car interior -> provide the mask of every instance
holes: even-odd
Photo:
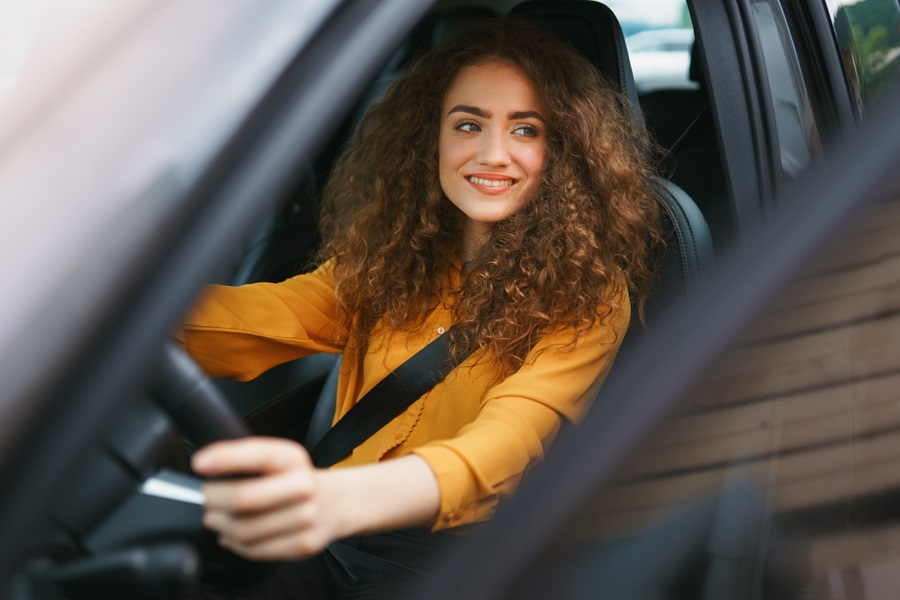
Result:
[[[190,497],[198,484],[187,475],[183,435],[188,438],[188,451],[212,439],[237,435],[244,430],[306,441],[308,430],[331,426],[338,357],[322,354],[279,366],[249,383],[218,380],[212,385],[174,356],[160,358],[159,384],[117,417],[117,427],[108,434],[67,488],[66,496],[32,546],[33,554],[23,569],[37,597],[118,598],[126,588],[132,598],[156,598],[191,586],[200,568],[194,545],[207,557],[217,551],[203,533],[196,501],[171,502],[172,494]],[[722,136],[713,124],[700,41],[695,42],[689,73],[697,89],[655,90],[639,96],[632,73],[622,28],[613,11],[600,3],[578,0],[552,2],[528,1],[512,6],[508,13],[550,29],[577,48],[633,102],[636,117],[645,124],[663,150],[664,169],[657,186],[667,234],[667,251],[649,313],[648,329],[674,300],[697,292],[714,268],[716,254],[735,240],[736,222],[719,144]],[[368,89],[314,162],[297,166],[299,184],[277,203],[221,271],[218,283],[237,285],[258,281],[279,281],[310,268],[318,243],[316,221],[323,188],[337,155],[341,152],[361,115],[416,57],[468,21],[496,17],[511,7],[490,4],[440,2],[411,32],[369,84]],[[222,556],[217,576],[227,579],[235,570],[231,559]],[[636,326],[623,352],[632,352],[645,334]],[[212,421],[209,432],[197,427],[197,421]],[[135,493],[135,481],[142,482],[143,493]],[[251,566],[242,563],[242,578]]]
[[[649,320],[675,298],[694,294],[713,270],[717,245],[726,246],[734,233],[725,188],[714,131],[703,86],[695,90],[655,90],[642,97],[638,95],[621,26],[611,10],[599,2],[574,0],[559,2],[523,2],[513,7],[508,13],[547,28],[569,42],[620,88],[635,106],[635,116],[647,126],[665,152],[664,160],[673,167],[658,180],[659,199],[666,233],[667,251],[648,310]],[[420,23],[368,87],[366,94],[315,162],[306,169],[302,184],[274,210],[239,257],[231,274],[220,282],[235,285],[259,281],[278,281],[309,268],[317,243],[315,224],[308,216],[319,212],[320,193],[329,175],[331,167],[365,109],[373,103],[406,65],[464,23],[499,16],[493,8],[464,6],[441,9],[440,5]],[[246,384],[222,380],[219,384],[253,428],[303,440],[293,424],[308,422],[310,402],[296,401],[297,396],[316,394],[331,371],[330,384],[334,383],[340,359],[318,355],[281,366]],[[643,326],[635,319],[621,353],[628,352],[644,335]],[[694,51],[690,78],[702,82],[701,53]],[[330,386],[320,393],[317,406],[326,407],[334,389]],[[329,408],[320,408],[318,420],[328,419]],[[270,400],[262,405],[256,400],[262,396]]]

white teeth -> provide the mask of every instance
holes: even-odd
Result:
[[[471,182],[478,185],[489,187],[504,187],[513,185],[515,183],[515,179],[494,180],[490,180],[472,176],[466,178]]]

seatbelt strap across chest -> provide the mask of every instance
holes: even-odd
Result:
[[[457,327],[453,326],[410,358],[380,381],[341,418],[309,452],[316,467],[322,468],[330,466],[349,456],[355,448],[373,435],[444,379],[454,368],[470,354],[471,350],[463,353],[454,360],[450,353],[450,335]]]

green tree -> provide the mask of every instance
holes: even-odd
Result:
[[[838,12],[835,22],[836,29],[849,25],[852,40],[843,40],[842,46],[849,41],[849,47],[842,49],[850,50],[853,54],[863,80],[862,90],[864,101],[868,104],[880,97],[888,88],[900,84],[900,7],[895,0],[863,0],[857,3],[843,6]],[[842,39],[840,30],[837,38]]]

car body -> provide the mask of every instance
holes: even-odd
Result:
[[[689,28],[663,28],[644,30],[626,37],[625,42],[627,46],[639,93],[645,93],[659,89],[697,88],[698,84],[690,79],[691,51],[694,39],[693,30]]]
[[[895,0],[838,3],[815,0],[694,0],[688,3],[696,46],[692,66],[698,85],[645,88],[639,99],[648,126],[674,159],[669,178],[693,198],[710,227],[719,267],[700,292],[668,308],[604,386],[584,424],[561,438],[546,462],[463,553],[443,556],[414,597],[661,597],[767,597],[880,598],[880,590],[895,589],[900,445],[894,375],[900,366],[896,312],[900,117],[891,109],[900,76],[900,7]],[[286,276],[303,264],[315,246],[316,193],[359,113],[418,50],[464,19],[507,12],[516,2],[322,0],[316,3],[195,0],[172,4],[135,1],[45,5],[51,24],[32,39],[35,52],[6,72],[0,110],[0,241],[4,246],[4,309],[0,315],[0,532],[0,587],[10,598],[55,598],[75,580],[132,597],[163,595],[182,583],[115,580],[97,569],[151,548],[184,566],[199,528],[194,509],[162,516],[133,537],[106,537],[112,522],[167,456],[172,420],[146,401],[163,341],[206,281],[242,282]],[[303,422],[331,364],[311,361],[278,369],[250,385],[221,384],[253,428],[295,436],[285,422]],[[131,461],[120,483],[101,479],[99,463]],[[27,11],[15,22],[24,27],[38,17]]]

